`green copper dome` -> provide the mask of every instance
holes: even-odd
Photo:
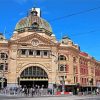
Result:
[[[32,11],[29,16],[22,19],[16,24],[15,30],[24,29],[22,28],[28,27],[29,28],[35,26],[36,28],[36,24],[39,29],[44,29],[50,32],[52,32],[52,29],[49,23],[45,20],[38,16],[37,17],[37,12],[36,11]]]

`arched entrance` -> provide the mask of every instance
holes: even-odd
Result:
[[[44,69],[41,68],[37,66],[31,66],[27,68],[22,71],[19,78],[18,79],[18,84],[22,86],[22,87],[25,86],[29,87],[38,86],[42,87],[43,86],[45,88],[49,87],[48,86],[48,76]]]

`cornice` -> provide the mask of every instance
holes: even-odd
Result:
[[[29,40],[36,38],[44,42],[46,45],[52,45],[52,46],[54,45],[55,46],[59,44],[55,43],[49,39],[41,36],[42,36],[36,33],[23,37],[22,37],[20,39],[17,39],[17,40],[11,40],[9,41],[9,44],[25,44],[25,42],[29,41]],[[26,44],[27,44],[27,43]]]
[[[80,51],[79,50],[74,48],[70,46],[60,46],[59,45],[58,50],[68,50],[73,51],[79,53]]]

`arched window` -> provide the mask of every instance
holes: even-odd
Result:
[[[0,53],[0,59],[5,60],[9,59],[8,58],[8,55],[5,53]]]
[[[37,22],[34,22],[32,25],[32,29],[37,29],[39,26]]]
[[[64,55],[60,55],[58,58],[58,60],[66,60],[66,57]]]
[[[41,68],[37,66],[32,66],[30,67],[29,67],[22,71],[21,75],[20,76],[21,78],[26,77],[27,79],[27,77],[40,78],[48,78],[48,76],[46,72],[44,72],[46,71]]]

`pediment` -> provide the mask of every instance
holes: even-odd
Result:
[[[19,39],[15,40],[11,40],[10,43],[17,44],[32,44],[33,46],[40,45],[58,45],[52,41],[51,40],[40,35],[36,33],[30,35],[23,37],[22,37]]]

